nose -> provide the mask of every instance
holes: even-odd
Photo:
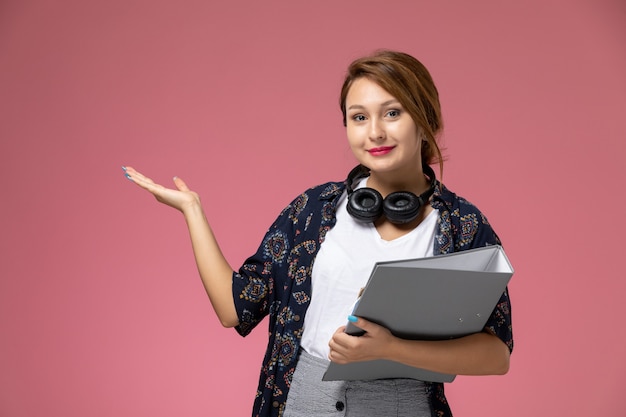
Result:
[[[370,139],[374,141],[377,141],[385,138],[385,132],[384,127],[382,122],[376,118],[371,118],[370,120],[369,133]]]

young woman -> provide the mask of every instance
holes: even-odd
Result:
[[[176,189],[164,188],[128,166],[126,176],[162,202],[181,211],[187,223],[199,272],[212,304],[222,324],[246,336],[264,317],[269,315],[269,339],[252,416],[451,416],[442,384],[406,379],[363,381],[321,381],[329,360],[339,363],[385,359],[437,372],[468,375],[505,374],[508,370],[510,353],[513,346],[509,297],[505,290],[482,332],[453,340],[437,341],[406,340],[395,337],[388,329],[349,314],[359,289],[364,287],[375,262],[440,255],[500,243],[484,215],[472,204],[448,190],[435,176],[430,164],[439,163],[441,173],[442,159],[437,139],[442,127],[438,93],[428,70],[412,56],[396,51],[381,51],[351,63],[339,99],[350,147],[359,163],[344,182],[330,182],[307,190],[286,207],[269,229],[256,253],[234,272],[222,254],[204,214],[199,197],[178,178],[174,179]],[[350,336],[344,332],[346,318],[367,332],[362,337]]]

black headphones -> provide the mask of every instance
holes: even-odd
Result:
[[[398,224],[404,224],[413,221],[418,215],[420,210],[429,199],[434,192],[436,185],[435,173],[429,165],[423,164],[424,173],[430,178],[430,185],[428,190],[418,196],[411,192],[407,191],[401,191],[392,193],[383,199],[380,193],[373,188],[365,187],[353,190],[352,186],[356,180],[363,178],[369,175],[365,167],[359,165],[350,171],[347,181],[348,200],[347,209],[348,213],[357,220],[361,222],[375,222],[384,214],[391,223]]]

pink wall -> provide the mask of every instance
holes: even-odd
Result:
[[[626,8],[620,0],[426,2],[178,1],[3,0],[0,4],[0,212],[0,417],[57,417],[249,415],[266,334],[262,328],[247,340],[219,327],[197,276],[181,215],[158,204],[123,178],[120,165],[131,164],[165,183],[178,174],[200,193],[226,255],[235,267],[256,248],[266,227],[290,199],[309,185],[342,178],[354,163],[345,140],[336,98],[344,70],[351,59],[380,47],[402,49],[420,58],[430,68],[440,88],[445,114],[447,155],[444,182],[479,206],[491,218],[517,271],[511,284],[516,342],[510,374],[502,377],[460,377],[447,388],[457,416],[625,415],[621,390],[626,386],[625,327],[622,321],[624,281],[624,174],[626,127]]]

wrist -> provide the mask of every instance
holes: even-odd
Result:
[[[397,362],[403,363],[408,365],[415,366],[415,361],[420,357],[420,342],[415,340],[409,340],[400,338],[394,336],[389,344],[389,348],[386,351],[386,359]]]
[[[203,208],[199,198],[195,198],[182,206],[180,210],[186,218],[192,218],[198,216],[204,216]]]

